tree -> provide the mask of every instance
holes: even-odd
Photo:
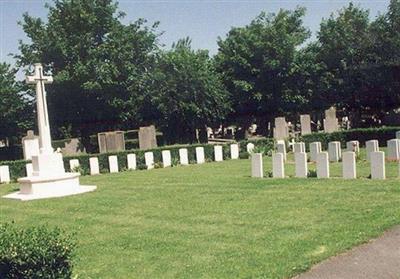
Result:
[[[224,40],[220,38],[218,42],[219,51],[216,57],[218,69],[223,76],[225,84],[232,97],[234,112],[231,117],[237,118],[244,131],[254,119],[258,119],[260,128],[266,129],[268,122],[272,122],[273,116],[288,114],[289,110],[298,99],[296,95],[300,92],[292,87],[299,72],[295,68],[300,68],[294,64],[302,61],[296,59],[298,49],[310,35],[309,31],[303,26],[302,19],[305,13],[305,8],[298,8],[293,11],[281,10],[276,14],[268,14],[262,13],[248,25],[244,27],[232,28]]]
[[[5,63],[0,63],[0,139],[8,139],[11,145],[14,142],[20,142],[21,136],[26,133],[27,130],[33,128],[34,111],[33,110],[31,99],[25,90],[22,84],[16,81],[16,77],[15,77],[17,70],[10,67],[12,66]]]
[[[26,66],[36,62],[41,62],[46,66],[45,70],[54,76],[54,84],[48,87],[48,98],[50,115],[53,126],[65,129],[69,128],[73,136],[81,136],[85,137],[96,132],[118,128],[137,126],[142,118],[137,112],[146,104],[141,102],[144,80],[147,74],[152,68],[154,64],[154,52],[158,49],[157,39],[159,34],[155,33],[156,24],[148,28],[144,19],[124,26],[120,21],[123,15],[112,0],[55,0],[53,6],[47,5],[49,11],[47,23],[38,18],[25,14],[21,24],[31,43],[20,43],[20,54],[16,56],[20,66]],[[54,134],[60,136],[57,130],[53,129]]]
[[[203,50],[193,51],[191,47],[190,39],[180,40],[170,50],[161,52],[157,64],[157,69],[149,82],[152,86],[152,90],[149,94],[155,113],[154,117],[158,119],[158,124],[161,128],[165,138],[169,143],[184,142],[194,142],[196,139],[196,129],[204,130],[206,126],[219,125],[230,108],[228,98],[228,94],[223,85],[220,75],[216,71],[213,60],[209,57],[208,52]]]
[[[385,112],[400,105],[398,87],[393,82],[393,62],[398,56],[391,39],[399,35],[392,28],[396,26],[391,21],[395,13],[394,3],[399,1],[392,1],[388,14],[378,17],[372,24],[369,19],[369,12],[351,4],[347,7],[339,11],[338,15],[332,15],[329,19],[322,22],[318,35],[319,47],[316,63],[323,64],[326,69],[325,73],[321,75],[320,84],[321,93],[319,97],[322,102],[324,108],[334,105],[343,110],[351,117],[353,127],[362,126],[369,126],[374,124],[370,119],[382,119]]]

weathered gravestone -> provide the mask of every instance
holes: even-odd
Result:
[[[310,115],[306,114],[304,115],[300,115],[301,132],[301,136],[302,135],[310,134],[311,132],[311,122]]]
[[[100,153],[105,153],[114,152],[125,151],[125,145],[124,132],[122,131],[115,131],[113,132],[109,132],[99,133],[98,135],[98,139],[99,149]]]
[[[36,156],[39,155],[39,148],[40,150],[39,143],[39,137],[34,135],[34,131],[32,130],[28,130],[27,132],[27,136],[26,136],[22,138],[22,142],[24,157],[25,160],[32,160],[32,156]]]
[[[63,145],[64,146],[60,146],[61,150],[61,153],[65,156],[71,156],[79,154],[86,153],[86,149],[85,148],[78,138],[71,138],[73,139],[64,140]]]
[[[276,118],[275,119],[274,138],[278,140],[282,140],[288,138],[289,136],[289,130],[288,125],[285,119],[285,117],[278,117]]]
[[[324,129],[325,132],[327,133],[331,133],[339,130],[339,127],[338,120],[336,117],[336,108],[332,107],[327,110],[325,110]]]
[[[153,125],[149,125],[151,126],[144,127],[140,127],[139,130],[139,148],[142,150],[150,149],[155,148],[157,147],[156,132],[155,126]]]

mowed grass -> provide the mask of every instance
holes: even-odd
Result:
[[[82,184],[99,186],[96,192],[77,196],[28,202],[0,199],[0,222],[14,221],[21,226],[45,224],[61,227],[71,232],[75,232],[78,243],[75,273],[80,278],[287,278],[306,270],[316,263],[379,235],[385,230],[400,223],[400,183],[397,163],[387,163],[388,180],[380,181],[367,179],[370,172],[369,163],[362,160],[358,163],[359,180],[345,180],[338,178],[341,174],[341,163],[331,164],[331,179],[271,179],[250,179],[250,160],[237,160],[147,171],[136,171],[81,178]],[[15,189],[17,185],[0,186],[0,194],[3,195]],[[294,176],[294,163],[289,161],[286,165],[286,175]],[[265,157],[265,171],[271,171],[271,157]],[[310,163],[310,169],[315,169],[315,165]]]

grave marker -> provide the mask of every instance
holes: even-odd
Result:
[[[317,154],[317,177],[320,178],[329,178],[330,174],[329,165],[329,157],[328,152],[321,152]]]
[[[308,172],[307,157],[307,153],[301,152],[293,154],[295,155],[295,176],[299,178],[307,178]]]
[[[385,156],[384,152],[380,151],[370,152],[371,172],[371,179],[384,179],[386,178],[385,171]]]
[[[186,148],[183,148],[179,149],[180,164],[183,165],[189,165],[188,154],[188,150]]]

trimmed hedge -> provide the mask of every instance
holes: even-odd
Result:
[[[50,229],[43,226],[39,227],[33,227],[25,229],[16,227],[13,223],[0,225],[0,278],[8,279],[27,278],[53,278],[68,279],[72,277],[72,260],[75,243],[69,235],[65,235],[59,228]]]
[[[205,159],[207,162],[214,161],[214,145],[210,144],[195,144],[193,145],[181,145],[167,146],[146,150],[141,150],[137,149],[114,153],[94,154],[84,154],[72,156],[67,156],[63,158],[66,171],[70,171],[70,166],[69,161],[72,159],[78,159],[80,163],[79,170],[83,176],[90,174],[90,168],[89,159],[92,157],[98,157],[99,163],[100,173],[108,173],[109,171],[108,157],[112,155],[116,155],[118,159],[119,169],[121,171],[127,170],[127,154],[131,153],[136,154],[137,166],[137,170],[146,169],[144,153],[149,151],[153,152],[155,167],[162,167],[162,150],[171,150],[171,160],[173,166],[179,164],[179,148],[188,148],[188,158],[190,164],[195,164],[196,160],[195,147],[204,147]],[[266,153],[274,148],[274,140],[270,138],[265,139],[247,140],[239,141],[239,157],[242,159],[248,158],[246,147],[247,143],[252,142],[258,147],[262,148]],[[9,165],[11,180],[16,181],[18,178],[26,176],[26,169],[25,165],[31,161],[20,160],[16,161],[4,161],[0,162],[0,165]],[[223,155],[225,161],[231,158],[230,149],[230,144],[222,144],[223,148]]]
[[[326,133],[322,132],[314,133],[302,136],[299,140],[306,143],[307,150],[309,146],[309,143],[317,141],[321,142],[322,148],[327,149],[329,142],[334,141],[340,141],[343,147],[347,141],[356,140],[360,141],[360,146],[364,146],[366,141],[370,140],[375,139],[379,141],[380,146],[386,146],[386,141],[391,139],[396,138],[396,132],[400,131],[400,127],[383,127],[381,128],[368,128],[347,130],[330,133]]]

